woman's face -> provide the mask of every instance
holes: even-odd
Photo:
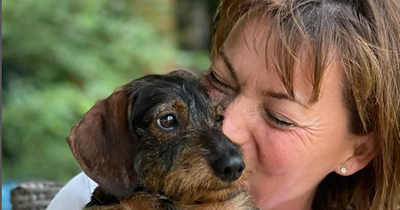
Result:
[[[310,76],[311,72],[307,71],[307,60],[302,60],[294,66],[294,89],[295,99],[291,98],[287,92],[276,71],[272,66],[266,67],[265,48],[265,37],[263,33],[267,26],[250,22],[244,24],[239,22],[235,27],[221,49],[219,55],[213,60],[209,71],[205,74],[213,97],[232,99],[226,109],[223,130],[225,134],[242,147],[246,162],[246,168],[250,173],[247,183],[250,192],[260,209],[306,209],[310,207],[318,183],[328,174],[339,169],[354,152],[353,136],[348,132],[347,115],[345,107],[342,101],[341,72],[338,64],[333,61],[329,64],[323,79],[318,101],[312,104],[308,103],[312,90]],[[267,59],[275,55],[272,50],[267,52]]]

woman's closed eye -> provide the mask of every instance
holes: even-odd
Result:
[[[284,120],[279,117],[278,117],[272,113],[270,111],[266,110],[266,114],[268,119],[277,126],[287,128],[293,126],[293,123],[289,122],[288,120]]]
[[[224,92],[228,91],[232,91],[234,89],[231,87],[222,80],[217,76],[216,75],[212,69],[210,72],[210,76],[209,76],[211,80],[211,81],[213,84],[214,85],[222,91]]]

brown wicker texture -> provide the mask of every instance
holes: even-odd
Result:
[[[11,191],[11,202],[14,210],[45,210],[51,201],[61,188],[62,186],[61,184],[51,181],[44,181],[40,180],[40,181],[34,180],[36,181],[30,181],[22,183]]]

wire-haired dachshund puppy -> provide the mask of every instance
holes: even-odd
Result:
[[[243,178],[242,174],[245,167],[240,148],[224,135],[221,130],[223,115],[222,107],[210,100],[205,89],[193,74],[183,70],[178,70],[165,75],[148,75],[127,84],[113,93],[107,98],[94,105],[72,129],[67,139],[73,154],[85,173],[99,184],[85,208],[92,210],[146,210],[177,209],[209,210],[214,209],[233,210],[252,209],[247,194],[243,189]]]

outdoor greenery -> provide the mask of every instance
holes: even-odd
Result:
[[[65,1],[43,0],[4,0],[2,4],[2,60],[3,70],[2,81],[3,85],[2,130],[2,181],[14,180],[19,181],[30,179],[48,179],[64,182],[68,180],[81,170],[72,155],[65,139],[72,127],[87,110],[98,100],[107,96],[116,88],[144,74],[166,72],[176,67],[186,67],[200,70],[206,68],[208,64],[207,52],[186,53],[178,48],[175,40],[176,34],[173,22],[172,5],[168,0],[147,0],[115,1],[99,0],[91,1],[73,0]]]

